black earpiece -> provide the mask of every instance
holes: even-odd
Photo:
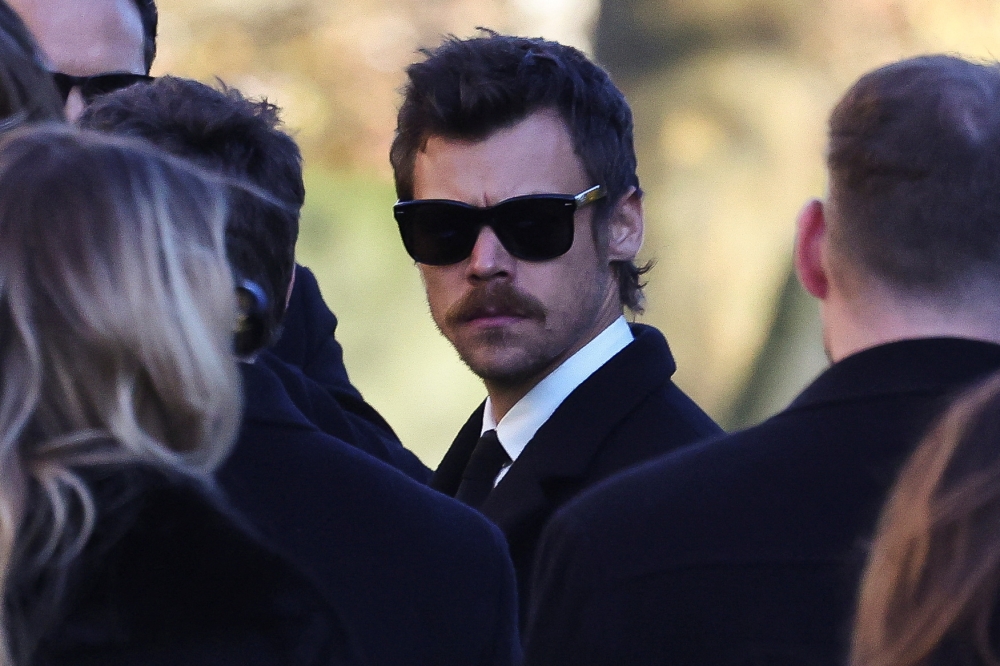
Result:
[[[264,347],[267,341],[267,328],[266,324],[269,307],[269,300],[266,294],[259,284],[251,280],[245,279],[237,279],[236,294],[239,313],[236,328],[234,332],[234,351],[239,356],[249,356]]]

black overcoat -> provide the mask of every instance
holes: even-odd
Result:
[[[309,573],[334,606],[343,610],[345,620],[371,666],[451,664],[510,665],[519,659],[515,583],[506,545],[500,532],[477,512],[414,481],[397,470],[322,432],[295,407],[280,379],[263,363],[242,365],[246,414],[237,446],[217,475],[230,500],[273,546]]]
[[[632,324],[634,340],[574,390],[541,427],[482,506],[481,511],[501,528],[508,540],[521,591],[522,609],[526,607],[533,558],[539,534],[552,512],[583,489],[615,473],[685,445],[721,433],[719,427],[670,380],[677,369],[664,336],[653,327]],[[482,427],[483,406],[479,408],[461,430],[432,478],[431,486],[454,497]]]
[[[30,615],[29,629],[43,634],[30,662],[34,666],[346,666],[369,664],[357,651],[342,616],[299,568],[264,542],[209,489],[180,476],[137,466],[93,468],[84,473],[95,498],[96,526],[84,550],[72,562],[66,587],[54,616]],[[18,606],[29,613],[38,600],[38,588],[25,582]]]
[[[961,339],[923,339],[897,342],[862,351],[829,367],[785,410],[754,428],[676,452],[612,479],[578,498],[552,520],[540,546],[526,644],[530,664],[552,666],[687,664],[722,665],[843,665],[858,579],[877,516],[899,468],[927,428],[958,390],[1000,368],[1000,345]]]

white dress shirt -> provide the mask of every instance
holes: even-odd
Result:
[[[494,487],[502,479],[540,427],[545,423],[564,400],[586,379],[635,339],[625,318],[621,316],[591,341],[565,361],[522,397],[498,423],[495,419],[491,400],[486,398],[481,434],[495,428],[499,440],[512,462],[503,467],[494,481]]]

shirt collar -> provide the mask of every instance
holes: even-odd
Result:
[[[482,433],[494,428],[503,447],[514,462],[537,431],[568,396],[592,374],[633,341],[633,335],[624,316],[621,316],[598,335],[554,370],[520,399],[498,423],[494,419],[491,399],[487,398],[483,415]]]

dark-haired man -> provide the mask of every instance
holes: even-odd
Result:
[[[22,16],[45,51],[57,85],[66,100],[66,114],[72,121],[78,118],[88,104],[101,95],[141,82],[153,80],[147,75],[155,57],[158,15],[155,0],[11,0],[12,7]],[[340,346],[334,337],[337,319],[324,302],[313,273],[297,264],[291,277],[293,288],[285,310],[282,295],[270,299],[269,334],[278,335],[277,322],[282,321],[281,336],[270,349],[276,357],[302,371],[331,394],[358,431],[358,438],[349,440],[421,480],[429,478],[430,471],[407,452],[399,453],[398,440],[385,420],[364,400],[347,375]],[[289,279],[286,257],[292,256],[287,240],[280,235],[287,225],[281,224],[269,232],[269,244],[261,244],[257,261],[245,247],[241,251],[244,264],[256,262],[256,271],[261,273],[260,285],[266,290],[274,284],[276,290]],[[255,183],[269,190],[268,175],[260,170],[267,160],[258,160]],[[301,206],[301,193],[287,192],[279,193],[296,207]],[[329,426],[329,419],[320,409],[318,419]],[[379,453],[390,453],[398,459],[394,461]],[[280,136],[276,135],[270,141],[281,144]],[[135,121],[136,114],[125,114]]]
[[[436,472],[431,485],[479,509],[504,529],[522,588],[525,593],[538,534],[553,510],[585,487],[621,469],[719,432],[713,421],[670,381],[675,366],[664,337],[652,327],[626,324],[623,307],[641,312],[641,270],[633,263],[643,238],[643,217],[629,107],[606,73],[575,49],[552,42],[489,33],[469,40],[449,39],[410,68],[391,154],[399,200],[395,211],[405,247],[420,268],[434,321],[472,370],[484,380],[489,397],[463,427]]]
[[[305,196],[300,153],[295,141],[281,130],[277,107],[264,101],[248,100],[233,88],[220,91],[192,80],[164,76],[151,83],[109,93],[95,100],[80,117],[81,126],[145,139],[176,156],[187,158],[213,171],[247,181],[286,206],[276,206],[250,192],[233,192],[227,235],[227,251],[238,276],[258,284],[267,307],[260,313],[261,325],[245,352],[257,352],[277,342],[292,294],[296,273],[308,279],[297,288],[300,295],[315,289],[317,302],[323,303],[313,278],[304,270],[296,271],[295,254],[300,209]],[[320,428],[424,482],[429,472],[412,453],[404,449],[388,424],[364,402],[347,379],[337,347],[336,364],[316,364],[318,372],[342,372],[345,376],[316,380],[308,376],[289,380],[306,390],[298,404]],[[303,373],[301,366],[285,368],[276,355],[264,350],[257,362],[274,367],[283,376]],[[306,356],[307,341],[301,341],[290,350]],[[297,331],[325,328],[312,323],[293,327]]]
[[[548,666],[614,664],[788,664],[844,664],[857,577],[881,505],[899,466],[954,392],[1000,368],[1000,80],[1000,67],[934,55],[889,65],[861,77],[832,112],[829,128],[829,193],[825,202],[811,201],[800,214],[795,252],[799,281],[820,301],[826,347],[833,364],[784,411],[753,429],[682,450],[617,477],[579,497],[552,520],[540,547],[527,635],[528,663]]]
[[[155,55],[156,45],[157,12],[154,0],[7,0],[12,8],[22,17],[46,58],[66,102],[66,116],[73,121],[82,113],[87,101],[95,95],[146,80]]]
[[[422,479],[425,469],[388,431],[371,441],[365,439],[377,425],[347,412],[318,384],[265,349],[250,363],[241,364],[246,413],[234,451],[218,473],[219,483],[234,506],[246,515],[263,536],[305,570],[347,619],[357,645],[371,664],[513,664],[518,656],[514,576],[501,534],[481,516],[387,466],[392,465]],[[226,248],[236,272],[259,283],[271,305],[258,344],[267,344],[277,332],[292,279],[299,207],[304,195],[299,151],[292,139],[280,130],[277,109],[265,101],[248,100],[234,89],[218,90],[191,80],[163,76],[153,83],[108,93],[90,105],[80,120],[82,126],[144,139],[174,155],[184,157],[212,171],[242,180],[288,205],[280,207],[244,191],[232,199]]]

